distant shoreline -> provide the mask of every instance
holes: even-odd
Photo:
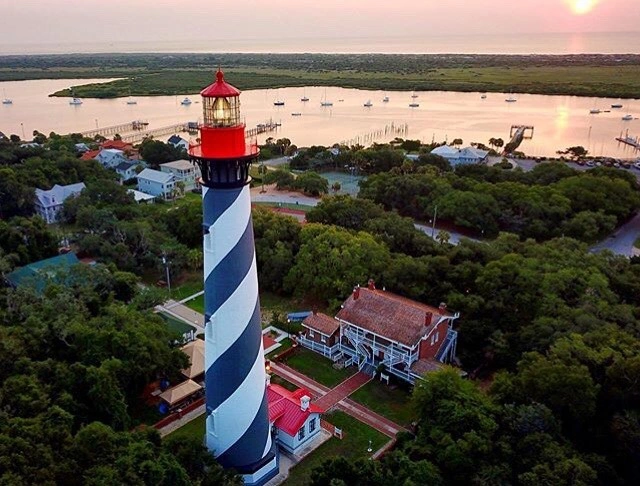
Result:
[[[154,96],[198,93],[202,87],[210,83],[217,65],[223,66],[237,87],[244,90],[310,86],[325,86],[392,91],[411,91],[508,92],[532,94],[619,98],[640,98],[640,55],[632,54],[532,55],[470,55],[448,54],[429,55],[357,54],[80,54],[68,55],[0,56],[0,81],[47,79],[122,78],[112,82],[77,86],[51,94],[55,96],[76,96],[86,98],[114,98],[130,96]]]

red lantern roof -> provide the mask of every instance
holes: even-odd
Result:
[[[218,98],[223,97],[236,97],[240,95],[240,91],[236,88],[229,84],[224,81],[224,73],[219,69],[216,75],[216,82],[210,85],[204,89],[200,93],[202,97]]]

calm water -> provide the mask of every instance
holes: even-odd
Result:
[[[534,139],[525,141],[521,147],[529,156],[553,155],[557,150],[576,145],[583,145],[594,155],[633,157],[640,154],[615,141],[615,137],[626,131],[633,137],[640,136],[640,100],[623,100],[562,96],[516,95],[517,103],[507,103],[505,94],[489,93],[484,100],[478,93],[436,92],[417,92],[419,108],[408,108],[411,98],[409,92],[388,92],[335,88],[309,87],[245,91],[242,96],[242,110],[249,128],[269,119],[282,122],[281,130],[274,136],[290,138],[298,146],[317,144],[327,145],[361,136],[390,124],[409,124],[408,138],[418,138],[425,142],[440,141],[462,138],[465,143],[476,142],[487,143],[490,137],[501,137],[507,142],[511,126],[517,124],[534,125]],[[23,128],[28,139],[33,131],[66,133],[81,131],[138,120],[148,120],[150,129],[183,122],[200,120],[202,107],[197,96],[191,94],[192,106],[182,106],[179,101],[186,96],[139,97],[137,105],[127,105],[125,99],[100,100],[87,98],[81,106],[70,106],[67,98],[51,98],[47,95],[59,89],[98,80],[40,80],[0,83],[0,90],[14,101],[13,105],[0,105],[0,132],[22,135]],[[589,111],[595,107],[609,111],[611,103],[621,102],[625,108],[590,116]],[[320,107],[320,100],[325,97],[334,103],[333,107]],[[631,121],[622,121],[622,116],[629,113],[638,118]],[[276,98],[285,101],[285,107],[272,106]],[[311,99],[305,104],[299,100],[305,94]],[[368,109],[362,105],[369,99],[374,105]],[[386,93],[391,100],[387,103],[381,102]],[[291,116],[294,111],[301,116]]]
[[[248,39],[206,39],[192,38],[185,40],[142,42],[130,42],[118,41],[100,43],[96,42],[44,44],[3,43],[0,47],[0,54],[105,53],[157,52],[178,53],[196,52],[255,53],[409,53],[430,53],[434,54],[449,53],[474,54],[525,54],[640,53],[640,32],[592,32],[588,33],[498,34],[489,33],[466,35],[444,35],[355,37],[321,38],[307,37],[303,38],[291,37]]]

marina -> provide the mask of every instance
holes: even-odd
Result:
[[[500,137],[507,142],[513,135],[511,126],[535,126],[535,138],[524,137],[518,149],[533,157],[550,156],[567,147],[581,145],[588,149],[590,155],[623,158],[638,158],[637,146],[619,141],[627,129],[631,138],[640,134],[640,104],[632,100],[621,102],[616,98],[593,98],[500,93],[470,93],[435,91],[397,92],[309,86],[308,87],[249,90],[243,92],[243,113],[248,128],[261,144],[272,132],[256,128],[267,120],[278,126],[278,136],[288,138],[298,146],[330,145],[341,140],[357,139],[358,135],[376,131],[392,123],[408,125],[409,129],[402,137],[441,142],[461,138],[465,144],[476,142],[487,144],[490,138]],[[192,93],[185,93],[175,96],[135,97],[136,104],[127,104],[128,97],[109,99],[82,98],[82,105],[69,105],[70,98],[49,97],[51,93],[74,85],[104,81],[97,79],[81,80],[38,80],[0,83],[0,90],[11,97],[13,104],[0,104],[0,131],[29,140],[33,131],[64,133],[86,131],[87,137],[99,133],[111,137],[116,134],[138,140],[151,131],[159,140],[172,134],[160,135],[172,127],[181,128],[186,121],[201,123],[201,106]],[[608,107],[596,116],[588,113],[595,107]],[[504,103],[510,95],[517,99],[518,103]],[[617,104],[624,105],[624,112],[609,107]],[[149,124],[133,128],[133,120]],[[281,100],[286,106],[274,106],[274,100]],[[193,102],[189,105],[182,105],[185,98]],[[362,106],[369,99],[372,106]]]

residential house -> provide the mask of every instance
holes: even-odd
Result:
[[[136,162],[122,162],[115,167],[116,173],[120,176],[120,180],[123,182],[133,179],[137,175],[136,169],[140,164]]]
[[[311,395],[306,389],[299,389],[295,391],[290,391],[276,384],[271,384],[268,380],[267,387],[267,395],[270,425],[276,430],[276,438],[278,445],[290,453],[296,454],[312,440],[321,431],[320,416],[325,411],[311,402]]]
[[[36,195],[35,208],[36,212],[49,224],[57,222],[59,219],[63,205],[66,199],[76,196],[86,187],[84,183],[78,183],[64,186],[55,185],[49,190],[35,189],[35,197]]]
[[[146,168],[137,175],[136,177],[138,181],[138,190],[147,194],[166,199],[170,199],[174,197],[175,182],[175,178],[173,174],[152,169]]]
[[[173,174],[176,181],[180,181],[184,183],[184,190],[191,190],[200,186],[198,181],[201,176],[200,169],[188,160],[179,160],[166,163],[160,165],[161,172]]]
[[[177,135],[172,135],[168,140],[168,144],[169,144],[176,148],[180,148],[186,151],[188,151],[189,147],[189,142],[186,140]]]
[[[74,146],[76,151],[79,153],[83,154],[89,151],[90,151],[90,147],[85,143],[76,143]]]
[[[353,364],[366,373],[373,375],[381,364],[386,372],[411,383],[423,377],[425,373],[441,368],[443,363],[449,363],[455,359],[458,332],[453,329],[453,324],[460,314],[448,311],[444,303],[436,308],[376,288],[371,280],[367,288],[356,287],[334,318],[317,312],[303,320],[304,333],[298,338],[298,343],[333,360],[348,366]]]
[[[482,162],[486,159],[488,152],[474,147],[468,147],[460,149],[447,145],[443,145],[432,150],[431,154],[440,156],[448,160],[452,166],[468,164],[476,164]]]
[[[130,162],[128,158],[122,150],[116,149],[102,149],[95,158],[106,168],[111,168],[115,169],[119,165],[123,163]]]

